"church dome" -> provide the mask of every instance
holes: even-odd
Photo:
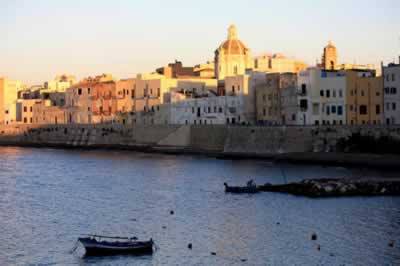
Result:
[[[218,51],[222,51],[227,55],[245,55],[247,54],[249,49],[246,47],[242,41],[238,39],[236,26],[232,25],[231,25],[228,30],[228,39],[220,45]]]

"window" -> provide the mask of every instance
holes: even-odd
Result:
[[[326,111],[326,115],[329,116],[330,114],[330,110],[329,106],[327,106]]]
[[[30,119],[30,123],[34,122],[33,121],[32,116]]]
[[[360,105],[359,111],[360,113],[360,115],[366,115],[367,113],[367,106],[365,105]]]
[[[352,96],[354,96],[354,91],[352,89],[350,92],[351,97]]]
[[[235,91],[235,86],[233,84],[232,89],[233,94]]]
[[[160,88],[157,88],[157,97],[160,97],[161,93],[160,95]]]
[[[376,105],[376,114],[379,115],[380,113],[380,105]]]
[[[208,107],[208,113],[211,113],[211,107]]]
[[[238,85],[238,91],[240,91],[240,85]]]
[[[28,118],[24,117],[24,123],[27,123],[27,119]]]
[[[307,99],[304,99],[300,100],[300,108],[303,110],[307,110],[308,108],[308,104]]]
[[[90,94],[91,89],[89,87],[87,90],[88,95],[89,94]]]
[[[396,74],[392,73],[392,81],[395,81],[395,75]]]
[[[337,114],[339,115],[343,115],[343,107],[342,106],[338,106],[337,109]]]
[[[326,90],[326,97],[329,98],[330,98],[330,91],[328,90]]]
[[[353,105],[350,105],[350,111],[353,111],[354,107],[353,109]]]
[[[219,113],[222,113],[223,111],[223,110],[220,106],[219,108]]]
[[[292,114],[292,121],[295,121],[296,119],[296,114]]]
[[[396,109],[396,104],[394,101],[392,104],[392,110],[395,111]]]
[[[78,95],[81,95],[82,93],[82,89],[80,87],[78,90]]]
[[[361,90],[361,96],[365,96],[364,90]]]
[[[34,111],[33,110],[32,105],[30,108],[30,112]]]
[[[266,116],[266,110],[267,109],[263,108],[263,116]]]
[[[392,87],[390,91],[391,94],[396,94],[397,92],[396,87]]]
[[[217,111],[217,108],[218,107],[214,106],[214,113],[218,112]]]
[[[342,98],[343,96],[343,90],[339,90],[339,97]]]
[[[390,103],[386,103],[386,111],[389,111],[390,109]]]
[[[131,97],[132,99],[135,98],[135,89],[132,89],[131,92]]]
[[[322,90],[320,90],[320,96],[323,97],[324,95],[324,91]]]
[[[195,111],[195,108],[193,106],[192,108],[192,112],[194,115]]]
[[[331,110],[332,114],[335,114],[336,112],[336,106],[331,106]]]
[[[234,74],[237,75],[238,73],[238,67],[236,66],[234,66]]]
[[[27,108],[28,107],[24,106],[24,112],[27,112]]]
[[[306,84],[302,84],[301,87],[301,92],[304,96],[306,93]]]
[[[334,91],[332,93],[334,98],[336,98],[336,90],[332,90]]]
[[[385,94],[389,94],[390,92],[390,88],[389,87],[385,87]]]

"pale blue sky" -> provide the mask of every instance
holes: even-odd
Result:
[[[281,53],[301,59],[312,65],[321,55],[323,47],[331,38],[339,49],[339,62],[375,63],[391,61],[400,54],[400,0],[335,0],[331,1],[299,0],[294,1],[284,0],[277,1],[263,0],[199,0],[195,1],[181,0],[56,0],[0,0],[0,74],[29,83],[40,83],[62,73],[75,74],[78,78],[108,72],[120,78],[132,77],[136,73],[152,71],[156,68],[176,59],[182,60],[186,66],[212,60],[214,51],[226,37],[226,29],[232,22],[237,25],[240,38],[251,48],[254,55],[260,54],[264,52]]]

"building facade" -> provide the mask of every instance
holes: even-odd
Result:
[[[15,81],[4,77],[0,79],[0,124],[11,124],[16,122],[16,104],[18,97],[18,92],[24,89],[23,84],[19,81]]]
[[[364,71],[360,70],[347,70],[346,72],[346,105],[347,125],[363,125],[367,124],[374,125],[381,124],[383,121],[383,82],[382,77],[376,77],[374,70],[368,70]]]
[[[385,67],[383,67],[382,75],[384,84],[383,83],[384,91],[384,123],[388,125],[396,125],[400,124],[400,57],[399,59],[399,64],[392,63]]]
[[[270,73],[266,75],[266,83],[261,85],[256,88],[256,99],[257,121],[258,124],[267,125],[295,125],[298,110],[297,95],[297,75],[294,73]]]

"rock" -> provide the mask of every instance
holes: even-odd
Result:
[[[211,252],[211,255],[215,255],[213,256],[217,255],[216,252]]]
[[[172,209],[170,212],[171,215],[174,215],[174,211]]]
[[[241,262],[246,262],[248,260],[246,259],[241,259]]]
[[[334,188],[333,187],[329,185],[330,186],[326,186],[324,189],[324,190],[326,193],[330,193],[333,192]]]
[[[188,246],[189,249],[192,249],[192,243],[189,243]]]
[[[317,239],[317,234],[315,233],[314,232],[311,236],[311,240],[316,241]]]

